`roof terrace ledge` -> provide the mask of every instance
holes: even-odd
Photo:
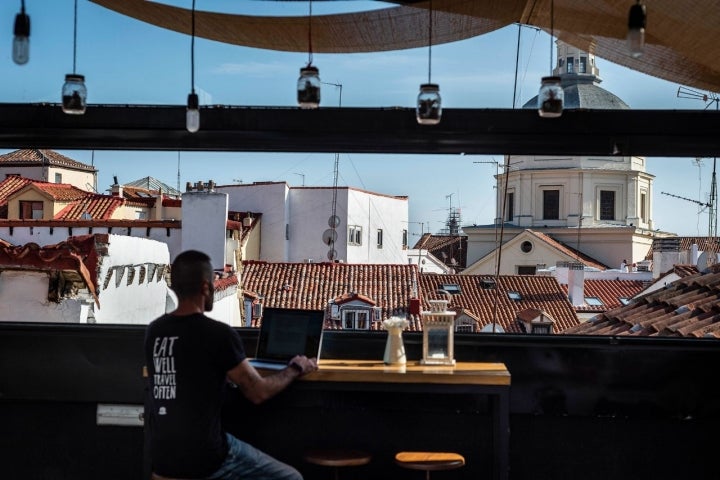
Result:
[[[185,129],[185,106],[165,105],[90,105],[83,116],[65,115],[58,104],[18,104],[0,103],[0,148],[234,151],[291,152],[448,154],[627,155],[673,157],[702,156],[720,156],[720,113],[708,110],[566,110],[559,119],[541,119],[534,109],[444,109],[440,125],[426,126],[416,124],[414,107],[367,108],[325,107],[316,110],[304,110],[294,107],[267,107],[211,106],[201,107],[201,130],[191,135]]]

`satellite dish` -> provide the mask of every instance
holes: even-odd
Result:
[[[323,243],[329,246],[329,245],[334,244],[337,240],[337,232],[332,229],[328,229],[323,232],[322,237]]]
[[[702,252],[699,257],[696,265],[699,271],[702,272],[707,268],[708,257],[707,252]]]
[[[334,249],[330,249],[327,254],[327,258],[331,261],[333,261],[336,259],[337,255],[337,251]]]
[[[340,219],[339,217],[335,215],[331,215],[328,220],[328,226],[331,228],[335,228],[339,226],[340,224]]]

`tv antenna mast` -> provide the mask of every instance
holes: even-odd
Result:
[[[704,204],[700,202],[695,203],[707,206],[709,210],[709,214],[708,237],[717,237],[717,204],[718,200],[717,189],[716,169],[717,157],[713,157],[713,167],[711,181],[711,188],[708,203]],[[720,110],[720,97],[717,93],[711,92],[702,92],[683,86],[678,86],[677,97],[689,99],[700,100],[706,103],[705,108],[706,110],[714,103],[717,111]]]

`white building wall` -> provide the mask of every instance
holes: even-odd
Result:
[[[205,313],[208,317],[235,327],[243,327],[240,312],[241,304],[238,297],[237,291],[237,287],[232,287],[220,292],[216,292],[212,311]]]
[[[40,322],[63,323],[79,323],[81,316],[81,307],[84,302],[78,301],[66,301],[59,303],[50,302],[48,298],[49,276],[47,272],[20,270],[7,270],[0,273],[0,320],[4,322]]]
[[[329,220],[332,214],[332,204],[333,192],[331,188],[292,188],[289,192],[290,218],[289,239],[289,253],[288,262],[301,262],[306,261],[323,262],[330,261],[329,251],[333,248],[336,252],[335,259],[340,260],[347,260],[347,243],[344,235],[346,214],[347,196],[347,189],[338,189],[337,194],[336,214],[340,219],[340,224],[335,230],[337,237],[333,245],[329,245],[323,242],[323,234],[330,229]]]
[[[333,189],[329,187],[289,187],[284,183],[260,183],[249,185],[217,186],[216,191],[229,193],[229,210],[258,212],[262,214],[260,259],[268,261],[293,262],[313,261],[318,262],[328,261],[328,254],[331,246],[323,242],[323,233],[330,228],[329,219],[332,214]],[[336,259],[351,263],[407,263],[407,258],[402,246],[402,230],[407,228],[408,212],[408,200],[403,197],[397,198],[344,187],[338,189],[335,211],[341,222],[336,229],[337,238],[335,243]],[[362,227],[362,245],[348,245],[348,226]],[[377,243],[377,231],[383,229],[383,246],[379,249]]]
[[[216,192],[228,194],[228,207],[230,211],[246,211],[262,213],[261,232],[262,243],[260,250],[260,260],[275,262],[282,262],[289,261],[288,240],[286,240],[286,224],[289,232],[289,212],[290,208],[287,198],[290,190],[285,182],[278,183],[266,183],[220,186],[216,187]]]
[[[220,193],[205,191],[193,191],[182,194],[182,217],[183,221],[182,236],[182,251],[194,249],[205,253],[211,258],[213,269],[223,269],[227,263],[233,263],[232,259],[228,262],[226,258],[226,238],[228,214],[228,194]]]
[[[102,257],[99,266],[97,291],[100,307],[94,306],[95,323],[146,324],[165,313],[168,287],[163,276],[158,280],[157,271],[149,265],[167,265],[171,262],[167,245],[151,240],[115,235],[110,235],[107,255]],[[140,269],[143,265],[146,269],[145,278],[140,282]],[[131,270],[135,271],[132,283],[128,285],[128,280]],[[107,277],[111,280],[105,285]]]

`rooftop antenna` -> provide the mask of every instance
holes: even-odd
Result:
[[[713,168],[712,172],[710,196],[707,205],[709,209],[709,214],[708,237],[717,237],[717,192],[716,163],[717,157],[713,157]],[[683,86],[679,86],[677,93],[678,98],[701,100],[706,103],[705,108],[706,110],[715,102],[716,111],[720,110],[720,97],[717,93],[709,92],[702,92]],[[700,202],[695,202],[701,205],[704,205]]]

